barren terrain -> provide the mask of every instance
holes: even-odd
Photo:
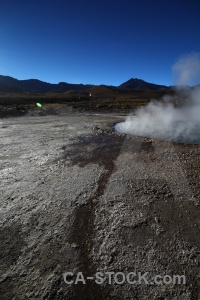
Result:
[[[118,133],[113,130],[113,124],[123,120],[123,115],[112,113],[83,112],[67,107],[58,107],[50,110],[28,110],[19,117],[15,116],[0,119],[0,179],[0,202],[0,300],[50,299],[103,299],[165,299],[198,300],[200,296],[199,269],[200,240],[199,223],[200,217],[199,203],[200,197],[200,145],[180,144]],[[78,283],[67,284],[62,274],[67,272],[74,273],[66,279],[75,282],[77,273],[92,277],[98,272],[148,273],[149,283],[144,282],[132,284],[126,282],[119,284],[105,280],[103,284],[96,284],[94,279],[86,279],[86,284]],[[156,275],[164,276],[182,275],[186,276],[186,284],[155,284],[151,279]]]

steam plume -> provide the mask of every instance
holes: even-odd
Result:
[[[200,82],[200,53],[193,53],[182,57],[172,68],[173,72],[175,76],[175,81],[177,85],[192,85],[199,84]]]
[[[128,116],[125,122],[119,123],[115,126],[116,130],[122,132],[141,136],[145,136],[167,140],[189,143],[200,143],[200,85],[192,88],[185,88],[184,84],[193,83],[199,80],[198,83],[200,83],[200,53],[193,53],[182,58],[173,66],[173,70],[177,77],[177,91],[180,96],[188,99],[187,103],[180,107],[174,107],[170,96],[163,98],[162,101],[151,101],[147,106],[137,109],[133,116]]]

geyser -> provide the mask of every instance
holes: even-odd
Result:
[[[174,72],[178,73],[177,81],[180,86],[176,87],[178,93],[187,98],[187,103],[180,107],[175,107],[170,98],[168,97],[159,101],[152,101],[145,107],[138,108],[132,116],[128,116],[124,122],[116,124],[114,128],[118,131],[130,134],[149,137],[178,142],[200,144],[200,85],[192,88],[188,88],[184,87],[186,83],[190,83],[196,79],[200,78],[200,53],[195,53],[180,59],[173,67]]]

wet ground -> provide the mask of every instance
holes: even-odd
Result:
[[[200,286],[199,275],[200,234],[199,230],[200,170],[200,146],[163,141],[118,133],[113,130],[113,124],[123,120],[123,116],[113,114],[85,113],[68,108],[42,113],[38,111],[27,111],[24,116],[4,118],[0,120],[1,139],[0,168],[1,179],[0,234],[0,291],[1,299],[153,299],[199,299]],[[143,273],[148,272],[149,283],[144,282],[131,284],[126,281],[121,284],[112,279],[110,284],[108,278],[101,284],[95,283],[95,279],[85,279],[95,276],[96,272]],[[163,283],[159,284],[151,283],[155,275],[165,276],[184,275],[186,279],[186,284]],[[82,272],[87,284],[82,282],[67,284],[62,274],[66,272],[71,272],[66,279],[75,282],[78,272]]]

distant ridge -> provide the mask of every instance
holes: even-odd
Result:
[[[94,85],[75,84],[71,84],[63,82],[61,82],[57,84],[53,84],[41,81],[36,79],[20,80],[7,76],[0,75],[0,91],[5,92],[42,92],[40,93],[47,92],[65,92],[71,90],[84,90],[92,87]]]
[[[174,87],[170,87],[163,85],[159,85],[147,82],[141,79],[136,78],[132,78],[118,86],[99,85],[83,84],[74,84],[63,82],[56,84],[49,83],[35,79],[19,80],[9,76],[0,75],[0,92],[19,92],[42,93],[51,92],[60,93],[70,91],[82,91],[87,90],[94,87],[98,87],[102,89],[106,88],[110,88],[120,91],[118,90],[142,91],[152,91],[167,90]]]

